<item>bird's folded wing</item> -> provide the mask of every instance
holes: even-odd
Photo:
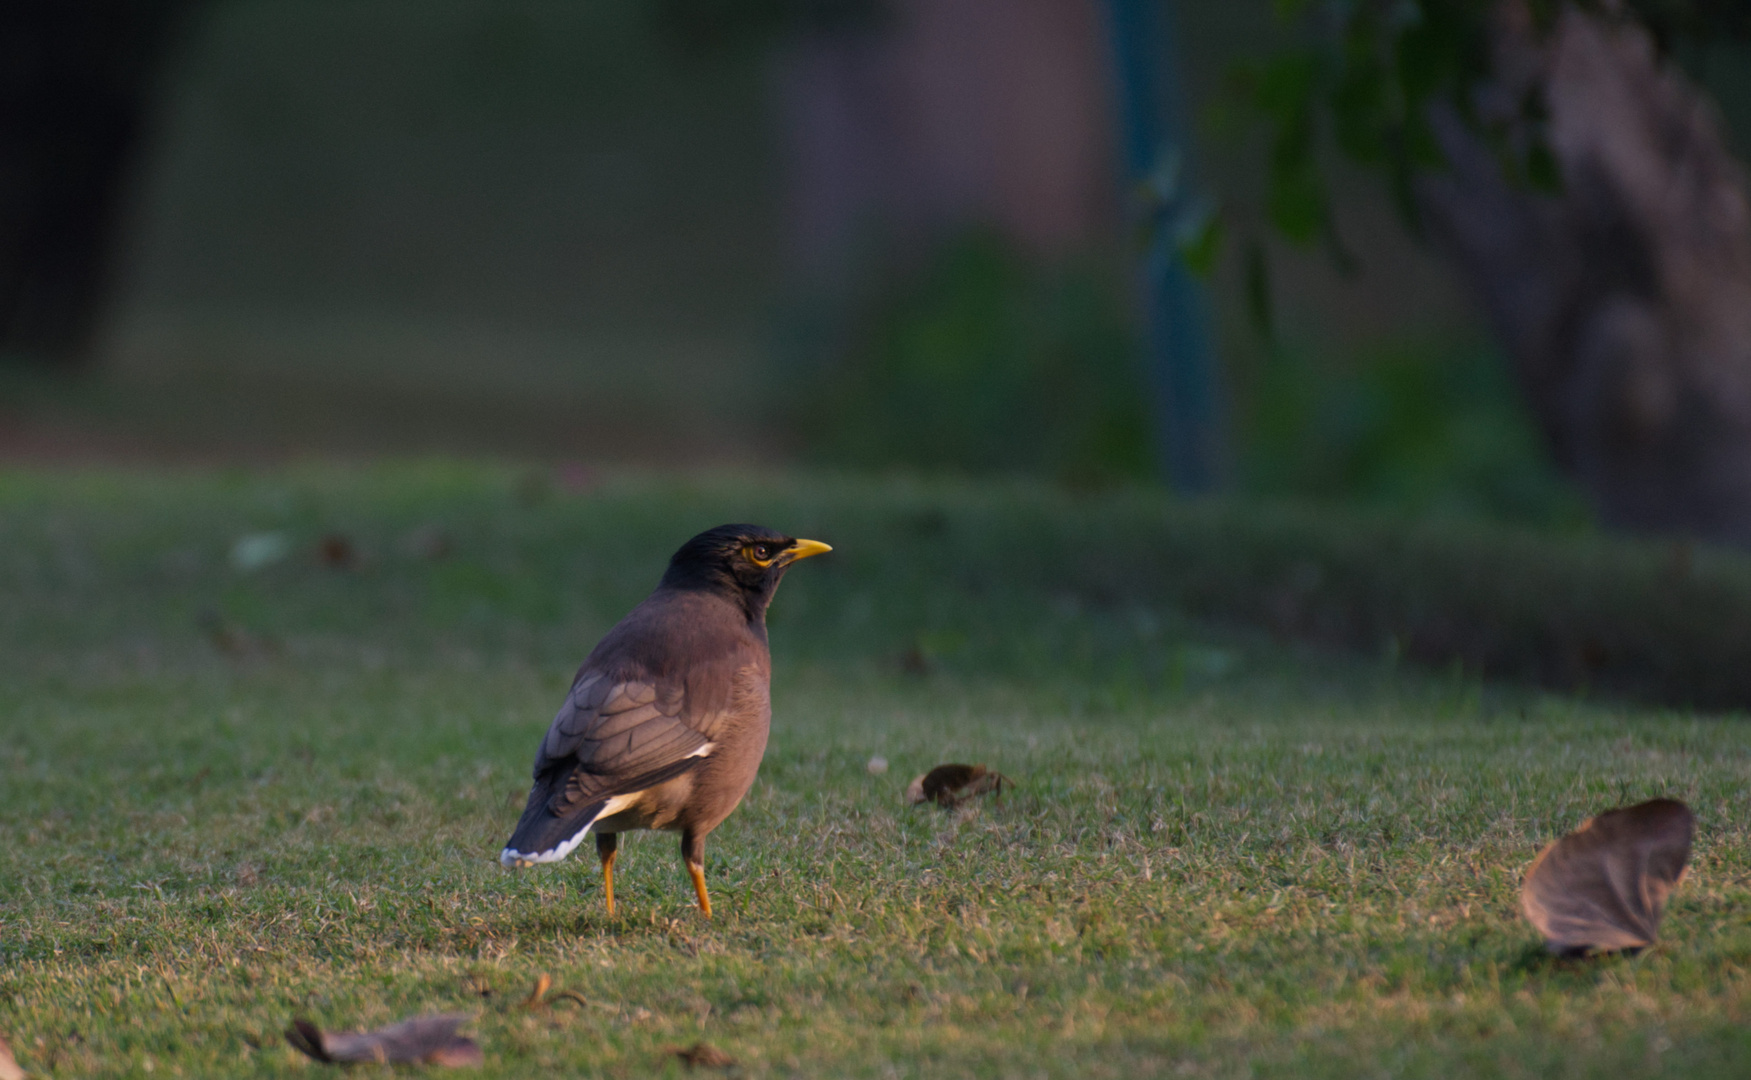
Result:
[[[613,681],[596,673],[580,677],[559,711],[536,757],[535,772],[537,776],[557,766],[575,766],[573,783],[591,790],[573,795],[616,794],[664,780],[711,750],[709,738],[682,719],[685,693],[681,685],[637,680]]]

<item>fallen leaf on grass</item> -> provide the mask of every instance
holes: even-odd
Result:
[[[572,990],[560,990],[549,995],[553,982],[549,975],[543,973],[538,975],[530,993],[522,1003],[522,1007],[530,1010],[552,1006],[563,1000],[569,1000],[580,1006],[586,1006],[592,1004],[579,992]]]
[[[481,1065],[485,1056],[472,1040],[457,1033],[457,1028],[469,1019],[466,1015],[448,1014],[414,1018],[370,1032],[356,1033],[325,1033],[309,1021],[297,1018],[284,1034],[292,1046],[316,1060],[328,1063],[374,1062],[383,1063],[421,1063],[452,1067]]]
[[[924,676],[931,673],[932,667],[930,659],[919,646],[913,645],[901,654],[898,661],[901,671],[907,675]]]
[[[522,1004],[525,1009],[532,1009],[541,1005],[553,982],[549,975],[543,973],[538,975],[531,991]]]
[[[699,1041],[691,1046],[683,1048],[671,1048],[664,1052],[669,1056],[676,1057],[691,1069],[699,1067],[723,1069],[733,1068],[738,1064],[732,1057],[723,1051],[703,1041]]]
[[[1520,892],[1523,913],[1545,938],[1549,951],[1562,955],[1642,949],[1654,941],[1667,897],[1682,878],[1694,831],[1694,815],[1682,801],[1658,799],[1609,811],[1587,820],[1575,831],[1546,846],[1528,870]]]
[[[484,976],[476,975],[471,975],[464,978],[464,986],[469,993],[482,998],[492,997],[496,990]]]
[[[906,799],[908,806],[929,801],[944,807],[951,807],[979,795],[999,793],[1007,783],[1013,787],[1013,781],[981,764],[943,764],[912,780],[906,792]]]
[[[4,1037],[0,1037],[0,1080],[25,1080],[26,1075],[16,1062],[9,1045]]]
[[[318,548],[319,560],[328,567],[343,570],[356,568],[360,560],[359,551],[349,537],[340,533],[330,533],[321,538]]]

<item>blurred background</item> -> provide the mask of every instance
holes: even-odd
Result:
[[[1353,17],[1267,0],[1159,3],[1098,0],[205,0],[82,1],[3,14],[6,117],[0,179],[0,454],[15,459],[254,461],[299,456],[472,454],[605,465],[791,465],[1034,476],[1074,486],[1146,483],[1584,528],[1597,521],[1742,540],[1738,521],[1626,505],[1566,437],[1533,368],[1553,347],[1518,339],[1489,275],[1427,208],[1407,215],[1393,176],[1346,140],[1345,71],[1286,100],[1271,87],[1356,38]],[[1751,138],[1751,68],[1727,3],[1686,36],[1652,23],[1656,70],[1678,75],[1728,150]],[[1298,116],[1334,102],[1307,151],[1322,186],[1311,219],[1284,201]],[[1510,188],[1542,207],[1580,198],[1575,169],[1564,186]],[[1543,104],[1532,115],[1560,157],[1575,146]],[[1728,336],[1722,348],[1751,366],[1751,339]],[[1208,438],[1175,449],[1190,424]]]

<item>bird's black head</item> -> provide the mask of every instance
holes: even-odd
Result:
[[[762,617],[783,574],[794,562],[832,550],[828,545],[817,541],[793,538],[758,525],[726,524],[693,537],[674,554],[660,586],[681,589],[704,589],[732,594],[754,620]]]

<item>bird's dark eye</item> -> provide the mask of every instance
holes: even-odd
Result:
[[[756,560],[762,562],[770,561],[772,555],[770,547],[766,545],[758,545],[753,548],[753,553]]]

